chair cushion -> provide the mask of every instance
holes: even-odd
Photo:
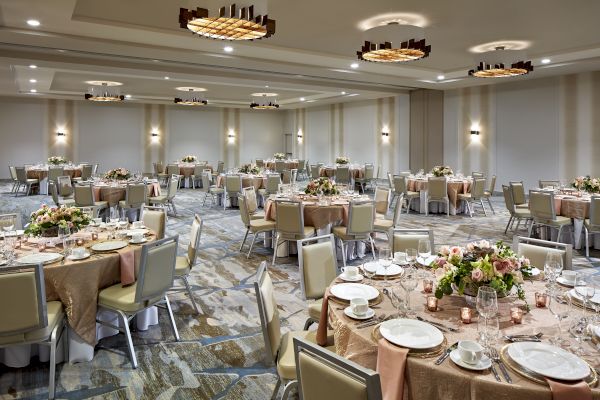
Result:
[[[25,334],[25,341],[29,341],[42,340],[50,336],[53,330],[56,326],[64,317],[64,312],[61,301],[52,301],[47,303],[48,323],[47,327],[34,331]]]
[[[391,228],[392,228],[394,224],[392,220],[382,219],[377,219],[374,221],[373,230],[376,231],[386,231],[386,232]]]
[[[463,200],[461,199],[467,200],[472,198],[472,197],[471,193],[462,193],[457,195],[457,198]]]
[[[262,195],[263,195],[268,193],[267,189],[261,188],[262,189],[258,189],[258,193]]]
[[[223,193],[226,191],[223,188],[211,187],[210,186],[209,190],[211,193],[218,194]]]
[[[308,305],[308,311],[309,317],[310,317],[318,321],[320,318],[322,303],[322,299],[317,299],[319,300],[311,301]]]
[[[376,219],[383,219],[381,220],[385,219],[386,215],[387,214],[380,213],[376,213],[375,218]]]
[[[251,215],[250,216],[251,220],[256,220],[263,219],[265,218],[265,214],[264,211],[259,211],[261,212],[256,212]]]
[[[108,202],[106,201],[97,201],[95,202],[94,203],[94,207],[101,208],[99,209],[107,208],[108,206]]]
[[[165,195],[161,195],[159,196],[153,197],[149,197],[148,200],[151,203],[165,203],[167,200],[167,196]]]
[[[347,228],[346,226],[335,226],[332,231],[334,235],[335,236],[343,240],[356,240],[359,236],[352,235],[348,235],[346,234]],[[360,235],[360,238],[363,238],[363,235]]]
[[[58,201],[59,205],[72,206],[76,205],[74,199],[67,198],[63,199],[59,198]]]
[[[263,218],[264,219],[254,219],[250,220],[250,229],[252,233],[261,232],[267,231],[275,229],[276,225],[275,221],[270,221]]]
[[[405,193],[405,197],[420,197],[420,192],[416,192],[408,191]]]
[[[280,377],[285,380],[292,380],[296,379],[296,370],[294,349],[293,342],[293,338],[296,337],[302,338],[312,343],[316,343],[316,331],[292,331],[283,335],[281,339],[281,345],[279,351],[277,363],[277,371]],[[326,348],[335,353],[335,349],[332,331],[328,331]]]
[[[515,205],[515,208],[518,209],[527,209],[527,210],[529,209],[529,205],[526,203],[523,204]]]
[[[531,213],[529,210],[521,209],[517,209],[519,210],[515,210],[514,216],[520,218],[531,218]]]
[[[147,304],[137,303],[134,302],[137,284],[134,284],[123,288],[121,282],[100,291],[98,297],[98,304],[105,307],[119,310],[127,312],[137,312],[147,307]],[[161,299],[154,299],[153,301],[147,302],[152,304]]]
[[[190,270],[190,268],[188,262],[187,257],[183,256],[178,256],[176,259],[176,263],[174,275],[177,276],[181,276],[189,274]]]
[[[571,219],[568,217],[560,216],[556,216],[556,220],[536,219],[536,222],[549,225],[557,226],[566,225],[571,223]]]

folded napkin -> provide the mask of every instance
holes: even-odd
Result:
[[[153,195],[156,197],[161,195],[161,191],[160,184],[158,183],[154,183],[152,184],[153,190]]]
[[[328,316],[328,303],[329,291],[326,291],[322,301],[321,312],[316,337],[316,342],[321,346],[327,346],[327,338]]]
[[[123,287],[129,286],[135,283],[135,254],[134,250],[126,247],[117,251],[120,257],[120,265],[121,283]]]
[[[267,199],[265,206],[264,204],[265,219],[270,219],[270,213],[272,205],[272,201],[268,200]]]
[[[546,380],[550,387],[552,395],[552,400],[592,400],[592,395],[590,387],[583,381],[578,381],[574,383],[566,383],[546,378]]]
[[[387,341],[384,337],[378,341],[378,350],[376,370],[380,376],[382,395],[382,400],[402,400],[404,392],[404,373],[409,349],[396,346]]]

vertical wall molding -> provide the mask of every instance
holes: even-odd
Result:
[[[443,160],[443,143],[444,139],[443,134],[443,92],[438,90],[419,89],[410,92],[410,169],[415,170],[423,169],[427,170],[436,165],[442,164]]]

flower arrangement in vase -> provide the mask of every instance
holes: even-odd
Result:
[[[448,166],[436,166],[431,170],[431,174],[435,176],[436,177],[450,176],[454,174],[452,169]]]
[[[87,225],[91,222],[89,216],[85,214],[82,210],[76,207],[69,207],[65,206],[57,207],[53,207],[43,204],[41,208],[31,214],[30,218],[30,222],[25,232],[34,236],[57,236],[59,227],[65,227],[79,229]]]
[[[305,190],[305,194],[316,195],[321,193],[324,195],[334,195],[339,194],[339,190],[337,188],[336,184],[332,182],[329,178],[325,177],[321,177],[316,179],[309,182]]]
[[[242,173],[256,175],[260,174],[261,171],[259,167],[254,164],[244,164],[239,168],[239,172]]]
[[[64,157],[60,156],[52,156],[47,159],[48,164],[55,165],[60,165],[65,164],[68,162]]]
[[[186,155],[180,160],[183,162],[188,163],[192,163],[197,162],[197,157],[194,155]]]
[[[285,153],[275,153],[273,156],[275,160],[285,160],[286,158],[286,157]]]
[[[124,168],[117,168],[115,169],[109,170],[109,171],[105,173],[104,178],[110,180],[125,180],[130,179],[131,175],[130,171]]]
[[[339,165],[345,165],[349,163],[349,158],[344,156],[339,156],[335,158],[335,163]]]
[[[571,186],[578,190],[585,191],[589,193],[600,193],[600,179],[596,178],[593,178],[589,176],[579,176],[573,180]]]

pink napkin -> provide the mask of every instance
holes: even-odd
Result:
[[[154,183],[152,184],[153,190],[153,194],[155,197],[160,196],[161,192],[160,185],[159,183]]]
[[[120,258],[120,263],[121,283],[123,287],[129,286],[136,282],[135,275],[135,253],[133,249],[124,248],[118,251]]]
[[[383,400],[402,400],[404,392],[404,373],[406,364],[406,360],[409,349],[399,347],[392,344],[383,338],[378,341],[378,351],[376,371],[380,374],[380,378],[383,398]]]
[[[553,400],[592,400],[592,395],[590,387],[583,381],[579,381],[575,383],[565,383],[547,378],[545,378],[550,387],[552,394]]]
[[[316,342],[321,346],[327,346],[327,338],[328,316],[328,303],[329,291],[326,291],[322,301],[321,312],[316,337]]]
[[[271,220],[273,219],[270,214],[271,209],[272,205],[272,201],[268,200],[267,199],[265,206],[264,204],[265,215],[265,219],[269,220],[270,218]]]
[[[349,205],[343,205],[343,220],[342,224],[343,226],[347,226],[348,225],[349,213]]]

